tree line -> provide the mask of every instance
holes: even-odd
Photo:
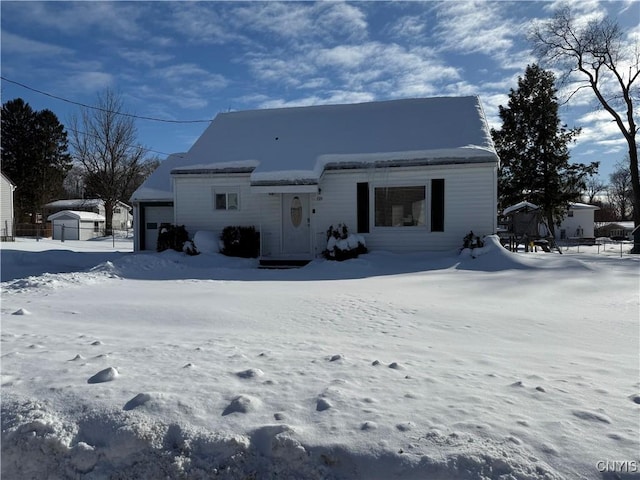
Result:
[[[137,141],[137,131],[133,117],[125,115],[124,105],[120,97],[110,90],[98,95],[96,109],[82,108],[80,115],[70,118],[70,126],[67,130],[51,110],[35,110],[21,98],[10,100],[2,105],[1,125],[2,133],[1,142],[2,170],[16,186],[14,197],[15,218],[17,223],[33,223],[45,221],[43,206],[52,201],[70,198],[95,198],[104,201],[106,232],[111,234],[113,213],[118,201],[127,202],[133,193],[159,164],[158,158],[146,156],[146,151]]]
[[[635,107],[640,97],[637,81],[640,74],[640,41],[630,42],[617,23],[608,18],[594,19],[586,23],[578,22],[570,8],[561,8],[552,18],[535,24],[528,36],[541,63],[528,65],[516,88],[510,91],[508,105],[498,107],[502,127],[491,132],[501,163],[498,173],[499,208],[527,200],[540,206],[550,228],[559,223],[571,202],[586,201],[600,205],[607,220],[624,220],[632,218],[636,226],[640,225],[640,177],[638,167],[637,127]],[[107,207],[107,229],[111,229],[111,214],[117,200],[126,201],[158,163],[158,159],[145,158],[145,149],[137,143],[137,133],[133,117],[124,115],[124,105],[118,96],[109,90],[98,96],[97,110],[82,109],[80,115],[71,118],[70,137],[50,110],[34,111],[21,99],[12,100],[2,105],[2,169],[17,185],[16,211],[19,221],[39,211],[44,203],[64,196],[101,198]],[[620,160],[606,185],[597,176],[599,161],[586,164],[571,162],[569,147],[580,133],[580,128],[569,128],[559,120],[557,80],[553,72],[542,67],[544,63],[561,72],[560,83],[572,89],[569,99],[580,90],[588,89],[593,93],[594,103],[607,112],[619,130],[628,147],[626,157]],[[640,254],[640,244],[633,251]]]

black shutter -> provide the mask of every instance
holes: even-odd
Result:
[[[357,233],[369,233],[369,185],[366,181],[362,183],[357,183]]]
[[[440,232],[444,231],[444,208],[445,198],[444,191],[445,193],[444,179],[432,179],[431,184],[431,232]]]

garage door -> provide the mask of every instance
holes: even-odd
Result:
[[[78,220],[70,219],[58,219],[53,221],[53,239],[58,240],[62,240],[64,234],[64,240],[79,240]]]
[[[173,206],[154,207],[148,206],[145,209],[145,241],[144,250],[156,251],[159,228],[162,223],[173,223]]]

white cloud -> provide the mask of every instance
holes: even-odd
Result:
[[[3,28],[1,33],[2,49],[2,54],[11,54],[37,56],[54,56],[71,55],[75,52],[69,48],[33,40],[12,33]]]
[[[307,2],[248,2],[239,4],[233,11],[233,15],[236,26],[260,33],[274,35],[282,39],[298,41],[304,43],[332,38],[339,38],[346,41],[366,38],[367,26],[365,15],[357,4],[340,2],[319,2],[315,3]]]
[[[77,92],[92,93],[99,92],[114,84],[114,75],[100,71],[78,71],[80,72],[71,73],[67,76],[64,82],[66,86],[65,90]]]
[[[116,53],[129,62],[136,65],[140,66],[140,65],[151,68],[155,67],[158,64],[168,62],[174,58],[175,55],[163,53],[157,53],[147,50],[121,48]]]
[[[66,35],[81,33],[89,33],[94,34],[96,30],[108,32],[116,37],[132,39],[145,37],[145,33],[137,21],[144,16],[144,3],[104,2],[3,2],[3,16],[5,8],[11,8],[11,14],[18,18],[31,29],[43,26],[61,31]]]
[[[467,54],[472,53],[483,53],[489,55],[503,55],[513,47],[515,38],[519,33],[522,26],[506,17],[503,2],[466,1],[468,2],[455,1],[438,3],[437,10],[438,22],[434,31],[440,40],[443,50],[463,52]]]

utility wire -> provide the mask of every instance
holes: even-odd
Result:
[[[201,123],[209,123],[213,120],[174,120],[162,119],[119,112],[112,111],[98,107],[89,105],[74,101],[55,95],[39,90],[19,82],[7,78],[3,76],[0,76],[2,80],[19,86],[31,91],[68,103],[91,109],[138,119],[168,123],[180,124]]]
[[[144,151],[159,154],[168,156],[171,155],[176,155],[147,148],[141,145],[137,145],[127,144],[126,146],[130,148],[138,148]],[[101,140],[101,137],[95,134],[90,133],[77,130],[71,127],[65,127],[66,129],[75,133],[79,135],[84,135],[92,137]],[[180,158],[183,158],[183,155],[179,155]]]

